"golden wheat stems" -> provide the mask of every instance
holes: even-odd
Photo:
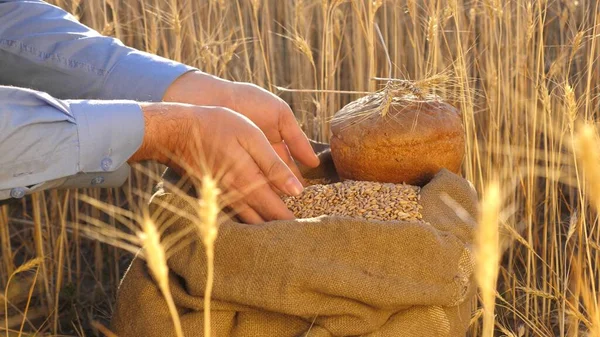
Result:
[[[598,147],[600,144],[595,126],[590,124],[582,124],[579,129],[574,141],[574,148],[575,154],[584,174],[587,185],[586,191],[591,203],[597,212],[600,212],[600,172],[598,172],[600,161],[600,151]],[[584,304],[591,317],[592,325],[591,329],[596,332],[595,337],[600,329],[600,305],[595,298],[594,294],[596,293],[597,285],[593,277],[589,277],[589,279],[584,290],[589,295],[584,297]],[[585,252],[589,262],[594,260],[588,248]],[[594,271],[592,266],[589,266],[593,276]]]
[[[160,235],[153,221],[147,218],[142,223],[143,232],[139,233],[144,251],[145,258],[149,268],[153,275],[165,299],[175,327],[177,337],[184,337],[176,307],[169,288],[168,269],[164,250],[160,242]]]
[[[217,219],[220,209],[218,198],[221,192],[217,185],[216,181],[209,175],[204,175],[202,179],[201,195],[201,199],[199,203],[199,211],[200,221],[197,222],[202,241],[205,247],[207,262],[207,279],[204,297],[204,336],[208,337],[211,336],[211,311],[210,307],[214,278],[214,243],[218,235],[218,223]]]
[[[4,269],[6,272],[6,274],[11,274],[15,268],[12,259],[12,252],[10,244],[10,231],[8,225],[8,206],[0,206],[0,249],[2,256],[2,262],[4,265]],[[5,275],[0,275],[0,281],[5,281]]]
[[[368,74],[369,78],[375,77],[377,75],[376,70],[376,51],[375,40],[376,34],[375,30],[376,22],[376,15],[378,10],[382,4],[382,0],[378,0],[374,1],[368,1],[367,20],[366,24],[367,28],[367,34],[366,38],[368,49]],[[368,81],[368,91],[375,91],[375,83],[372,81]]]
[[[8,335],[10,325],[8,315],[9,314],[8,307],[9,300],[8,291],[10,283],[13,277],[18,274],[25,271],[30,270],[36,267],[36,275],[33,281],[31,286],[26,308],[23,316],[25,321],[27,316],[27,311],[29,308],[30,301],[32,297],[32,293],[35,287],[37,279],[37,275],[39,271],[39,267],[43,262],[43,257],[37,257],[20,266],[13,272],[12,272],[7,281],[4,293],[4,313],[5,315],[4,328]],[[24,328],[22,323],[20,331]]]
[[[499,233],[498,229],[500,209],[500,202],[501,198],[499,186],[495,181],[488,185],[483,198],[479,226],[477,236],[477,264],[476,275],[480,289],[484,309],[483,320],[483,337],[494,337],[494,311],[496,291],[496,284],[498,273],[498,265],[500,260],[499,247]]]
[[[596,131],[594,126],[589,124],[582,124],[574,140],[574,146],[575,154],[580,164],[585,175],[588,186],[587,191],[592,203],[596,210],[600,212],[600,172],[598,172],[598,166],[600,162],[600,152],[598,148],[599,143],[597,137]]]
[[[99,322],[97,321],[93,321],[92,320],[91,325],[100,332],[107,337],[119,337],[111,331]]]
[[[590,51],[588,57],[588,64],[587,62],[589,68],[587,72],[585,96],[585,117],[589,118],[593,115],[593,110],[592,103],[596,101],[592,97],[592,93],[594,85],[593,82],[594,74],[596,73],[594,65],[596,60],[598,56],[593,52],[598,48],[596,47],[599,34],[598,30],[600,25],[599,15],[594,15],[594,20],[591,37],[590,38]],[[598,13],[600,9],[600,2],[596,2],[595,7],[593,13]]]
[[[39,198],[39,194],[32,194],[32,200],[33,219],[34,225],[34,243],[36,252],[36,256],[42,259],[41,263],[42,277],[43,282],[44,286],[44,293],[46,297],[47,301],[48,307],[52,307],[52,295],[50,289],[50,279],[45,261],[44,245],[44,241],[41,216],[41,207]]]
[[[63,265],[65,261],[64,252],[65,241],[67,241],[66,230],[66,216],[65,211],[67,208],[68,196],[69,194],[67,190],[67,197],[63,200],[63,204],[58,207],[58,212],[60,219],[60,233],[58,239],[57,248],[54,255],[58,255],[56,267],[55,286],[54,311],[55,313],[59,312],[60,291],[63,284]],[[54,320],[53,331],[58,332],[59,322],[59,314],[54,314]]]
[[[275,83],[272,80],[267,51],[265,44],[265,40],[263,36],[263,31],[260,24],[263,20],[268,21],[267,19],[269,12],[262,13],[259,15],[261,4],[259,0],[251,0],[252,15],[251,18],[251,26],[252,32],[256,39],[254,51],[254,55],[260,55],[255,62],[255,67],[263,67],[263,72],[260,74],[264,74],[266,78],[263,80],[259,78],[255,79],[255,84],[257,81],[260,85],[260,82],[266,80],[266,83],[269,87]]]
[[[180,62],[182,61],[182,44],[181,42],[183,38],[182,35],[182,24],[180,16],[178,1],[176,0],[171,0],[170,5],[171,9],[173,33],[176,38],[174,40],[174,52],[173,59]]]

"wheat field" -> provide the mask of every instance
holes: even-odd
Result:
[[[586,0],[207,0],[55,0],[51,2],[74,14],[81,22],[128,45],[198,67],[204,71],[232,80],[253,82],[277,94],[289,103],[307,135],[314,140],[328,142],[330,117],[344,105],[366,93],[381,89],[387,79],[420,80],[438,76],[435,90],[462,111],[467,144],[463,175],[472,182],[482,197],[482,209],[479,263],[488,267],[478,273],[481,283],[479,306],[471,320],[471,336],[600,336],[600,228],[598,218],[600,207],[600,150],[596,121],[600,113],[600,2]],[[117,226],[115,208],[136,210],[155,184],[149,169],[140,169],[124,188],[112,190],[53,191],[26,198],[20,207],[2,206],[0,213],[0,287],[5,290],[0,297],[0,335],[13,336],[44,335],[97,336],[110,317],[117,286],[131,256],[130,249],[117,238],[99,241],[86,224],[92,219],[103,219],[106,234]],[[93,200],[106,202],[102,209]]]

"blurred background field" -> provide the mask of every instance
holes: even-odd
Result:
[[[49,1],[73,13],[77,19],[106,35],[117,37],[127,45],[199,67],[204,71],[233,80],[254,82],[280,95],[290,104],[307,135],[313,139],[326,142],[329,136],[329,118],[346,103],[384,86],[387,78],[421,80],[434,76],[436,91],[462,110],[467,140],[467,155],[462,172],[482,194],[492,182],[499,185],[501,252],[497,288],[484,290],[496,294],[495,323],[497,336],[599,336],[600,229],[597,216],[600,189],[598,147],[595,133],[600,91],[599,2],[583,0],[349,0],[106,0],[66,1]],[[79,199],[74,191],[54,191],[24,199],[21,206],[3,206],[0,213],[0,286],[6,290],[0,302],[0,335],[8,325],[11,337],[20,331],[50,334],[95,336],[91,321],[106,322],[110,315],[116,289],[131,254],[113,245],[92,240],[85,224],[88,218],[102,218],[110,225],[117,226],[115,218]],[[153,179],[134,179],[122,189],[112,191],[82,190],[87,195],[121,207],[135,208],[145,198],[132,190],[133,184],[150,193]],[[471,335],[481,336],[482,309],[478,309],[472,318]],[[6,289],[8,278],[27,260],[32,268],[17,274]],[[593,134],[582,133],[582,125],[592,126]],[[26,283],[35,278],[36,288]]]

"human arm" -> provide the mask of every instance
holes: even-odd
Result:
[[[34,192],[52,188],[85,187],[117,187],[122,185],[129,175],[127,160],[139,149],[144,137],[144,118],[139,104],[132,101],[59,100],[45,93],[28,89],[0,86],[0,168],[0,200],[23,197]]]
[[[149,102],[166,101],[211,106],[222,106],[238,112],[251,119],[263,131],[278,154],[298,174],[292,157],[309,166],[315,167],[319,162],[296,122],[289,106],[282,100],[263,89],[249,83],[232,82],[200,71],[195,68],[125,46],[119,39],[104,36],[79,22],[71,15],[59,8],[42,1],[31,0],[27,1],[0,0],[0,83],[44,91],[58,98],[99,99],[129,99]]]
[[[177,77],[196,68],[125,46],[122,42],[114,38],[103,36],[98,32],[80,23],[71,15],[60,8],[42,1],[30,0],[26,1],[0,0],[0,83],[42,91],[61,99],[125,99],[150,102],[161,101],[166,90]]]
[[[260,128],[275,151],[290,168],[301,178],[292,159],[292,155],[308,165],[314,166],[318,160],[308,145],[308,141],[297,124],[287,104],[273,95],[253,85],[228,81],[203,73],[188,66],[126,47],[118,40],[103,36],[79,23],[64,11],[41,1],[14,1],[0,0],[0,82],[18,86],[42,90],[61,98],[106,99],[130,99],[138,101],[160,101],[161,99],[198,105],[222,106],[241,110],[242,115],[246,116]],[[255,202],[255,197],[248,206],[262,209],[260,218],[267,219],[274,213],[284,213],[279,205],[272,205],[273,211]],[[218,113],[212,113],[212,120],[228,119],[235,123],[240,123],[239,118],[228,118],[234,113],[226,109],[218,110],[228,116],[217,118]],[[186,93],[181,88],[189,84],[193,90],[189,100],[181,99]],[[203,146],[210,156],[218,153],[219,149],[211,146]],[[248,105],[238,105],[232,95],[252,104]],[[265,153],[254,153],[253,159],[262,154],[269,156],[274,152],[264,148]],[[257,145],[245,143],[244,151],[248,152]],[[166,138],[176,138],[178,127]],[[255,169],[257,162],[245,165],[251,170]],[[242,168],[236,166],[234,171],[244,177],[245,172],[235,171]],[[263,177],[269,177],[269,173],[263,172]],[[277,183],[268,182],[276,187]]]
[[[26,1],[0,0],[0,83],[44,91],[58,98],[99,99],[128,99],[153,102],[160,100],[210,106],[223,106],[238,112],[251,119],[266,135],[274,149],[299,177],[299,172],[292,158],[297,159],[303,164],[313,167],[317,165],[318,161],[296,122],[288,105],[282,100],[263,89],[249,83],[232,82],[200,71],[195,68],[125,46],[117,39],[104,36],[77,21],[74,17],[60,8],[41,1],[30,0]]]
[[[294,218],[271,188],[270,184],[284,193],[295,196],[303,188],[282,160],[271,150],[264,134],[247,118],[230,110],[217,107],[203,107],[172,103],[138,103],[133,101],[59,100],[45,93],[28,89],[0,86],[0,196],[0,200],[19,199],[31,193],[55,188],[108,187],[120,187],[129,176],[129,163],[153,160],[196,178],[207,172],[218,172],[219,182],[228,196],[228,201],[241,218],[248,223],[258,223],[269,220]],[[206,168],[200,164],[201,155],[205,158]]]

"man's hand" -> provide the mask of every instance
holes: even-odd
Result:
[[[263,132],[246,117],[229,109],[218,107],[202,107],[185,104],[167,103],[146,103],[142,105],[146,124],[145,136],[141,147],[129,161],[133,162],[155,160],[172,168],[180,174],[186,174],[199,179],[207,170],[219,178],[220,185],[228,195],[233,195],[235,200],[231,206],[242,220],[248,223],[255,224],[278,219],[291,219],[295,218],[271,187],[290,195],[296,195],[302,192],[302,185],[282,159],[273,150]]]
[[[204,106],[220,106],[228,108],[245,116],[260,128],[275,151],[301,181],[302,177],[294,159],[309,167],[317,167],[320,161],[313,150],[306,136],[300,128],[288,104],[277,96],[253,84],[233,82],[200,72],[191,72],[182,76],[171,85],[164,96],[165,101],[185,103]]]

